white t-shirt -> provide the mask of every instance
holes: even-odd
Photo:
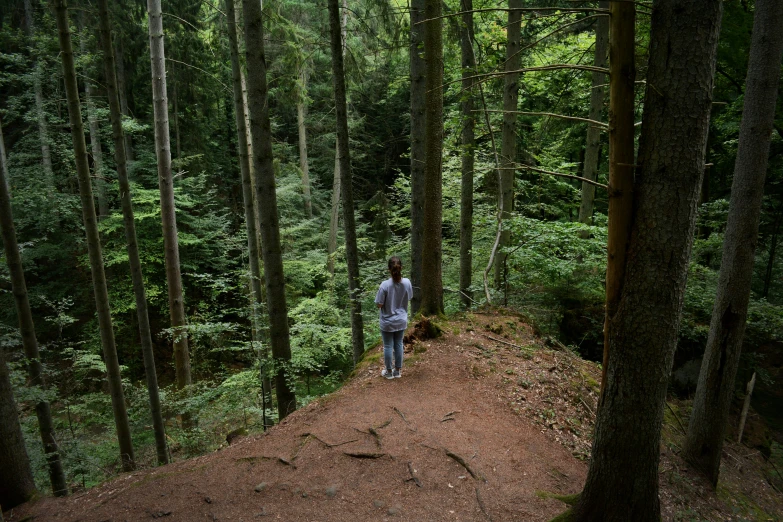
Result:
[[[380,322],[380,327],[381,331],[392,332],[406,329],[408,321],[408,303],[414,294],[410,280],[406,278],[402,278],[400,282],[396,284],[391,278],[380,284],[375,300],[375,303],[383,306],[379,308]]]

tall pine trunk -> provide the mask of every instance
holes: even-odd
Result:
[[[781,62],[783,57],[783,4],[780,0],[756,0],[754,20],[741,126],[727,223],[724,240],[717,291],[708,338],[690,419],[684,454],[688,461],[707,475],[713,486],[717,487],[723,443],[747,318],[762,201],[775,113]]]
[[[594,125],[588,123],[584,158],[583,177],[595,181],[597,178],[598,168],[600,161],[600,141],[601,129]],[[610,20],[608,16],[600,16],[597,21],[595,31],[594,67],[606,68],[608,59],[609,33]],[[588,119],[595,121],[600,121],[605,99],[605,86],[608,76],[599,72],[593,72]],[[581,189],[581,201],[578,218],[579,222],[591,225],[594,206],[595,185],[583,181]],[[607,0],[601,0],[598,8],[609,9],[611,3]]]
[[[173,340],[177,388],[181,389],[192,383],[188,342],[187,337],[179,254],[171,158],[167,96],[164,39],[161,6],[160,0],[148,0],[150,47],[155,136],[155,144],[159,181],[162,222],[169,307],[171,326],[174,332]],[[187,422],[187,416],[182,418]]]
[[[610,344],[609,339],[609,324],[618,308],[623,285],[627,251],[632,219],[634,180],[634,101],[635,65],[634,58],[635,36],[635,5],[631,2],[610,2],[610,40],[609,44],[610,62],[609,143],[608,234],[607,247],[606,292],[603,359],[601,389],[605,386]]]
[[[331,203],[329,234],[327,249],[328,258],[327,263],[327,269],[331,276],[334,277],[334,261],[337,244],[337,239],[339,224],[339,215],[341,195],[341,180],[339,156],[339,138],[336,134],[335,145],[335,155],[333,183]],[[347,0],[343,0],[343,13],[341,25],[342,45],[341,49],[343,58],[345,57],[347,42]]]
[[[261,6],[257,0],[243,0],[245,29],[248,97],[248,107],[253,147],[253,166],[256,177],[255,188],[259,211],[267,302],[270,325],[270,341],[276,372],[275,382],[279,416],[280,420],[297,409],[295,392],[288,382],[288,372],[291,356],[284,276],[281,250],[273,165],[271,129],[268,110],[266,73]]]
[[[617,311],[608,322],[610,349],[606,385],[597,415],[591,461],[584,490],[572,512],[574,521],[616,521],[657,522],[661,519],[658,492],[658,472],[661,427],[668,382],[675,350],[691,251],[698,199],[704,167],[721,12],[721,0],[655,0],[651,20],[650,55],[633,206],[633,217],[622,295]]]
[[[19,421],[17,408],[12,389],[9,370],[5,361],[4,349],[0,349],[0,420],[0,479],[0,509],[10,509],[27,501],[35,495],[36,489]]]
[[[30,385],[45,388],[42,365],[31,312],[21,258],[17,242],[11,207],[10,185],[8,173],[2,131],[0,127],[0,230],[9,272],[22,341],[27,361],[27,371]],[[41,400],[35,406],[41,439],[46,457],[50,481],[54,496],[67,495],[67,485],[60,458],[59,451],[55,436],[49,401]]]
[[[422,22],[425,18],[425,0],[410,0],[410,80],[411,84],[410,103],[410,142],[411,222],[411,280],[413,287],[413,297],[411,301],[411,309],[413,314],[417,313],[421,305],[424,221],[424,192],[426,99],[424,45],[425,26]]]
[[[510,219],[513,208],[514,192],[514,181],[517,151],[516,127],[519,86],[519,73],[510,73],[519,69],[521,61],[520,49],[521,21],[522,13],[519,9],[523,7],[523,0],[509,0],[506,53],[503,99],[503,118],[501,140],[501,158],[500,185],[498,189],[498,206],[501,222],[505,222]],[[510,239],[510,230],[506,225],[501,233],[495,260],[494,275],[495,288],[500,288],[503,282],[506,254],[503,249],[509,245]]]
[[[103,354],[108,376],[113,411],[123,470],[128,471],[134,469],[134,456],[115,342],[102,254],[95,211],[78,91],[67,9],[66,0],[54,0],[68,109],[79,187],[82,211],[88,249]]]
[[[33,77],[36,115],[38,127],[39,142],[41,150],[46,189],[51,193],[54,191],[54,177],[50,146],[49,142],[48,123],[46,119],[44,108],[43,88],[42,85],[43,67],[39,59],[37,60]],[[24,0],[25,20],[27,35],[31,42],[35,35],[35,28],[33,12],[31,0]]]
[[[102,148],[100,140],[99,127],[94,98],[94,90],[91,79],[94,73],[85,66],[84,79],[85,103],[87,112],[91,151],[93,158],[93,184],[97,198],[98,206],[98,218],[103,220],[108,214],[108,210]],[[85,11],[80,11],[79,16],[80,33],[79,38],[80,51],[84,63],[88,63],[86,59],[89,53],[87,42],[87,33],[85,21]]]
[[[462,92],[463,98],[461,104],[462,124],[461,143],[462,149],[461,176],[460,225],[460,278],[459,282],[460,296],[463,307],[470,308],[472,301],[472,292],[470,288],[472,281],[473,215],[473,198],[475,159],[475,121],[473,97],[473,81],[472,76],[476,74],[476,66],[472,44],[474,31],[473,16],[473,0],[462,0],[461,9],[464,13],[462,17],[462,25],[460,33],[461,44]]]
[[[363,322],[361,304],[361,286],[354,214],[351,165],[349,152],[347,107],[342,45],[342,38],[339,7],[338,0],[328,0],[332,58],[332,71],[335,96],[338,156],[341,185],[341,199],[342,203],[347,266],[351,308],[351,321],[353,356],[354,365],[360,360],[364,352]]]
[[[161,465],[168,463],[168,458],[164,423],[162,417],[151,330],[133,211],[131,191],[127,173],[127,160],[125,148],[126,141],[122,125],[121,105],[119,101],[115,59],[111,36],[111,25],[107,0],[98,0],[99,24],[107,93],[114,146],[114,154],[118,178],[129,264],[133,287],[150,408],[156,445],[157,462]]]
[[[257,221],[250,165],[250,149],[248,141],[246,106],[243,97],[243,84],[236,25],[237,15],[234,0],[225,0],[228,23],[228,28],[231,60],[235,118],[237,132],[244,210],[248,240],[250,278],[252,326],[257,336],[259,329],[259,307],[261,303],[263,293],[260,266],[261,255],[259,246]],[[266,353],[259,353],[262,368],[265,366]],[[265,383],[264,388],[265,393],[269,392],[269,386]]]
[[[120,109],[122,117],[129,116],[128,104],[126,90],[126,76],[124,58],[124,47],[120,38],[118,38],[116,48],[116,72],[117,86],[120,103]],[[125,134],[125,149],[126,159],[129,163],[134,160],[132,142],[132,138],[130,134]]]
[[[423,248],[421,292],[422,296],[420,311],[426,315],[435,315],[443,313],[442,253],[442,160],[443,134],[443,58],[441,4],[440,0],[426,0],[424,17],[429,21],[424,23],[424,43],[426,72],[425,77],[426,99],[424,194],[423,233]]]
[[[297,120],[298,136],[299,158],[302,181],[302,186],[305,214],[308,219],[312,219],[313,215],[312,210],[311,190],[310,183],[307,149],[307,137],[305,120],[306,110],[306,94],[307,90],[306,85],[307,77],[303,64],[300,76],[300,85],[298,94],[297,109]]]

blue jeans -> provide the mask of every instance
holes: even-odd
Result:
[[[395,369],[401,369],[403,361],[403,340],[404,330],[391,332],[381,331],[382,338],[384,349],[384,359],[385,367],[390,370]],[[392,360],[392,353],[393,354],[393,362]],[[391,365],[394,361],[394,366]]]

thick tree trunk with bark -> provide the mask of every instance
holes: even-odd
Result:
[[[358,362],[364,353],[363,320],[361,313],[361,286],[356,239],[352,185],[352,175],[349,151],[347,110],[340,16],[338,0],[328,0],[332,58],[332,70],[336,107],[338,157],[340,174],[346,256],[351,307],[351,322],[353,355],[354,365]]]
[[[746,323],[762,202],[777,97],[783,46],[783,3],[779,0],[756,0],[754,21],[740,133],[717,291],[708,338],[690,419],[687,439],[683,450],[686,459],[709,478],[713,487],[717,486],[724,438]]]
[[[40,145],[46,186],[51,194],[54,190],[54,177],[48,131],[48,123],[45,115],[42,82],[43,68],[39,61],[37,61],[33,78],[34,84],[35,107],[38,126],[39,141]],[[35,29],[32,5],[30,0],[24,0],[25,17],[25,21],[27,36],[31,39],[34,37]]]
[[[308,219],[313,218],[307,149],[307,137],[305,120],[306,108],[306,85],[307,77],[303,67],[300,77],[301,84],[299,94],[299,99],[297,103],[297,117],[298,135],[299,157],[300,167],[302,179],[302,185],[305,214]]]
[[[423,244],[427,247],[422,249],[421,312],[426,315],[435,315],[443,313],[442,253],[442,160],[443,134],[443,67],[442,20],[437,17],[441,17],[442,5],[439,0],[426,0],[424,17],[428,20],[424,25],[424,43],[426,70],[425,80],[426,98],[424,193]]]
[[[154,117],[155,125],[155,145],[159,180],[162,222],[169,307],[171,326],[174,332],[173,340],[177,388],[180,389],[192,383],[189,353],[181,276],[171,159],[167,97],[164,38],[160,0],[148,0],[150,50]]]
[[[94,89],[91,79],[93,72],[85,68],[84,78],[85,103],[87,112],[91,151],[93,158],[93,174],[95,191],[98,204],[98,220],[105,218],[108,214],[108,208],[106,192],[106,184],[103,163],[102,147],[100,140],[99,127],[94,98]],[[86,57],[89,52],[87,44],[87,34],[85,20],[85,11],[80,11],[79,16],[80,33],[79,42],[81,56]]]
[[[594,125],[588,124],[584,158],[583,177],[595,181],[597,177],[600,155],[600,141],[601,129]],[[606,68],[608,59],[609,33],[610,20],[608,16],[602,16],[597,19],[595,31],[596,35],[595,45],[594,66],[600,68]],[[605,99],[605,86],[607,79],[607,75],[597,72],[592,72],[592,84],[588,119],[600,122]],[[581,191],[581,201],[578,219],[580,223],[591,224],[594,205],[595,185],[583,181]],[[607,0],[601,0],[598,8],[609,9],[611,3]]]
[[[474,135],[475,119],[473,97],[473,85],[474,81],[471,77],[476,74],[476,65],[472,47],[473,35],[473,5],[472,0],[462,0],[461,9],[464,13],[462,17],[462,25],[460,33],[461,41],[461,55],[463,99],[461,103],[462,123],[461,143],[462,147],[460,219],[460,297],[464,308],[470,308],[472,301],[472,293],[470,289],[472,282],[473,194],[475,159],[475,139]]]
[[[425,26],[421,23],[424,19],[425,0],[410,0],[410,80],[411,84],[410,133],[411,221],[411,280],[413,287],[413,297],[411,301],[412,314],[416,314],[420,308],[422,287],[424,193],[426,96],[425,75],[426,66],[424,56],[424,38]]]
[[[608,224],[606,284],[606,305],[604,332],[604,346],[601,387],[602,393],[605,385],[609,353],[608,325],[617,310],[621,296],[632,217],[634,181],[634,103],[635,61],[634,57],[635,39],[635,5],[631,2],[610,2],[610,40],[609,45],[610,63],[609,142]]]
[[[519,73],[508,73],[520,69],[521,58],[520,51],[521,18],[522,12],[518,10],[514,11],[509,10],[508,17],[506,53],[503,99],[503,118],[501,138],[501,158],[500,185],[498,189],[498,206],[501,222],[509,219],[513,210],[514,190],[514,180],[517,151],[516,142],[516,128],[519,85]],[[495,258],[494,275],[495,288],[501,288],[505,263],[506,253],[502,250],[510,244],[510,231],[507,227],[500,233],[500,240]],[[509,9],[517,9],[522,8],[523,4],[522,0],[508,0]]]
[[[71,38],[68,20],[66,0],[55,0],[54,3],[59,34],[60,51],[63,67],[64,79],[79,187],[81,203],[89,256],[101,340],[106,367],[123,470],[128,471],[134,469],[134,456],[115,342],[104,267],[96,217],[80,106]]]
[[[2,131],[0,127],[0,232],[7,262],[23,346],[26,355],[29,384],[41,388],[45,387],[42,365],[31,312],[21,258],[17,242],[12,212],[9,180]],[[50,481],[54,496],[65,496],[68,491],[56,441],[49,402],[42,400],[36,404],[35,408],[39,426],[39,431],[46,456]]]
[[[35,495],[36,489],[19,421],[17,408],[12,389],[9,371],[2,348],[0,351],[0,420],[0,479],[0,506],[7,510],[25,502]]]
[[[135,300],[150,409],[156,444],[157,461],[160,466],[168,463],[165,428],[162,416],[149,316],[134,218],[131,192],[127,172],[127,159],[125,151],[126,140],[122,126],[121,106],[118,94],[119,90],[115,73],[116,66],[111,35],[111,25],[107,0],[98,0],[100,33],[108,101],[114,146],[114,154],[118,178],[126,241]]]
[[[659,522],[658,471],[661,426],[668,382],[676,343],[695,225],[696,212],[704,166],[721,11],[720,0],[655,0],[651,22],[650,56],[633,207],[634,213],[621,301],[608,326],[611,346],[606,385],[597,415],[592,457],[584,490],[572,512],[574,521]]]
[[[284,278],[273,165],[271,129],[268,110],[266,73],[261,6],[257,0],[243,0],[245,29],[248,97],[248,107],[253,147],[253,166],[256,177],[255,188],[259,211],[267,302],[270,325],[270,341],[276,373],[275,383],[280,421],[297,408],[294,389],[289,386],[287,365],[290,364],[291,354]]]

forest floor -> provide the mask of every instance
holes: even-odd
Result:
[[[444,334],[436,339],[415,339],[408,345],[402,379],[387,380],[379,376],[382,365],[381,349],[373,348],[341,389],[302,408],[263,435],[242,437],[220,451],[161,467],[129,473],[84,492],[64,498],[43,498],[6,513],[6,521],[113,521],[163,519],[173,521],[275,520],[292,521],[547,521],[568,508],[557,496],[578,494],[585,481],[600,370],[596,364],[583,360],[556,342],[541,340],[518,316],[493,312],[468,314],[440,324]],[[660,479],[663,520],[783,520],[783,495],[775,491],[762,474],[763,460],[757,451],[728,443],[718,493],[712,492],[705,481],[689,471],[677,454],[681,438],[676,404],[668,411],[661,449]]]

